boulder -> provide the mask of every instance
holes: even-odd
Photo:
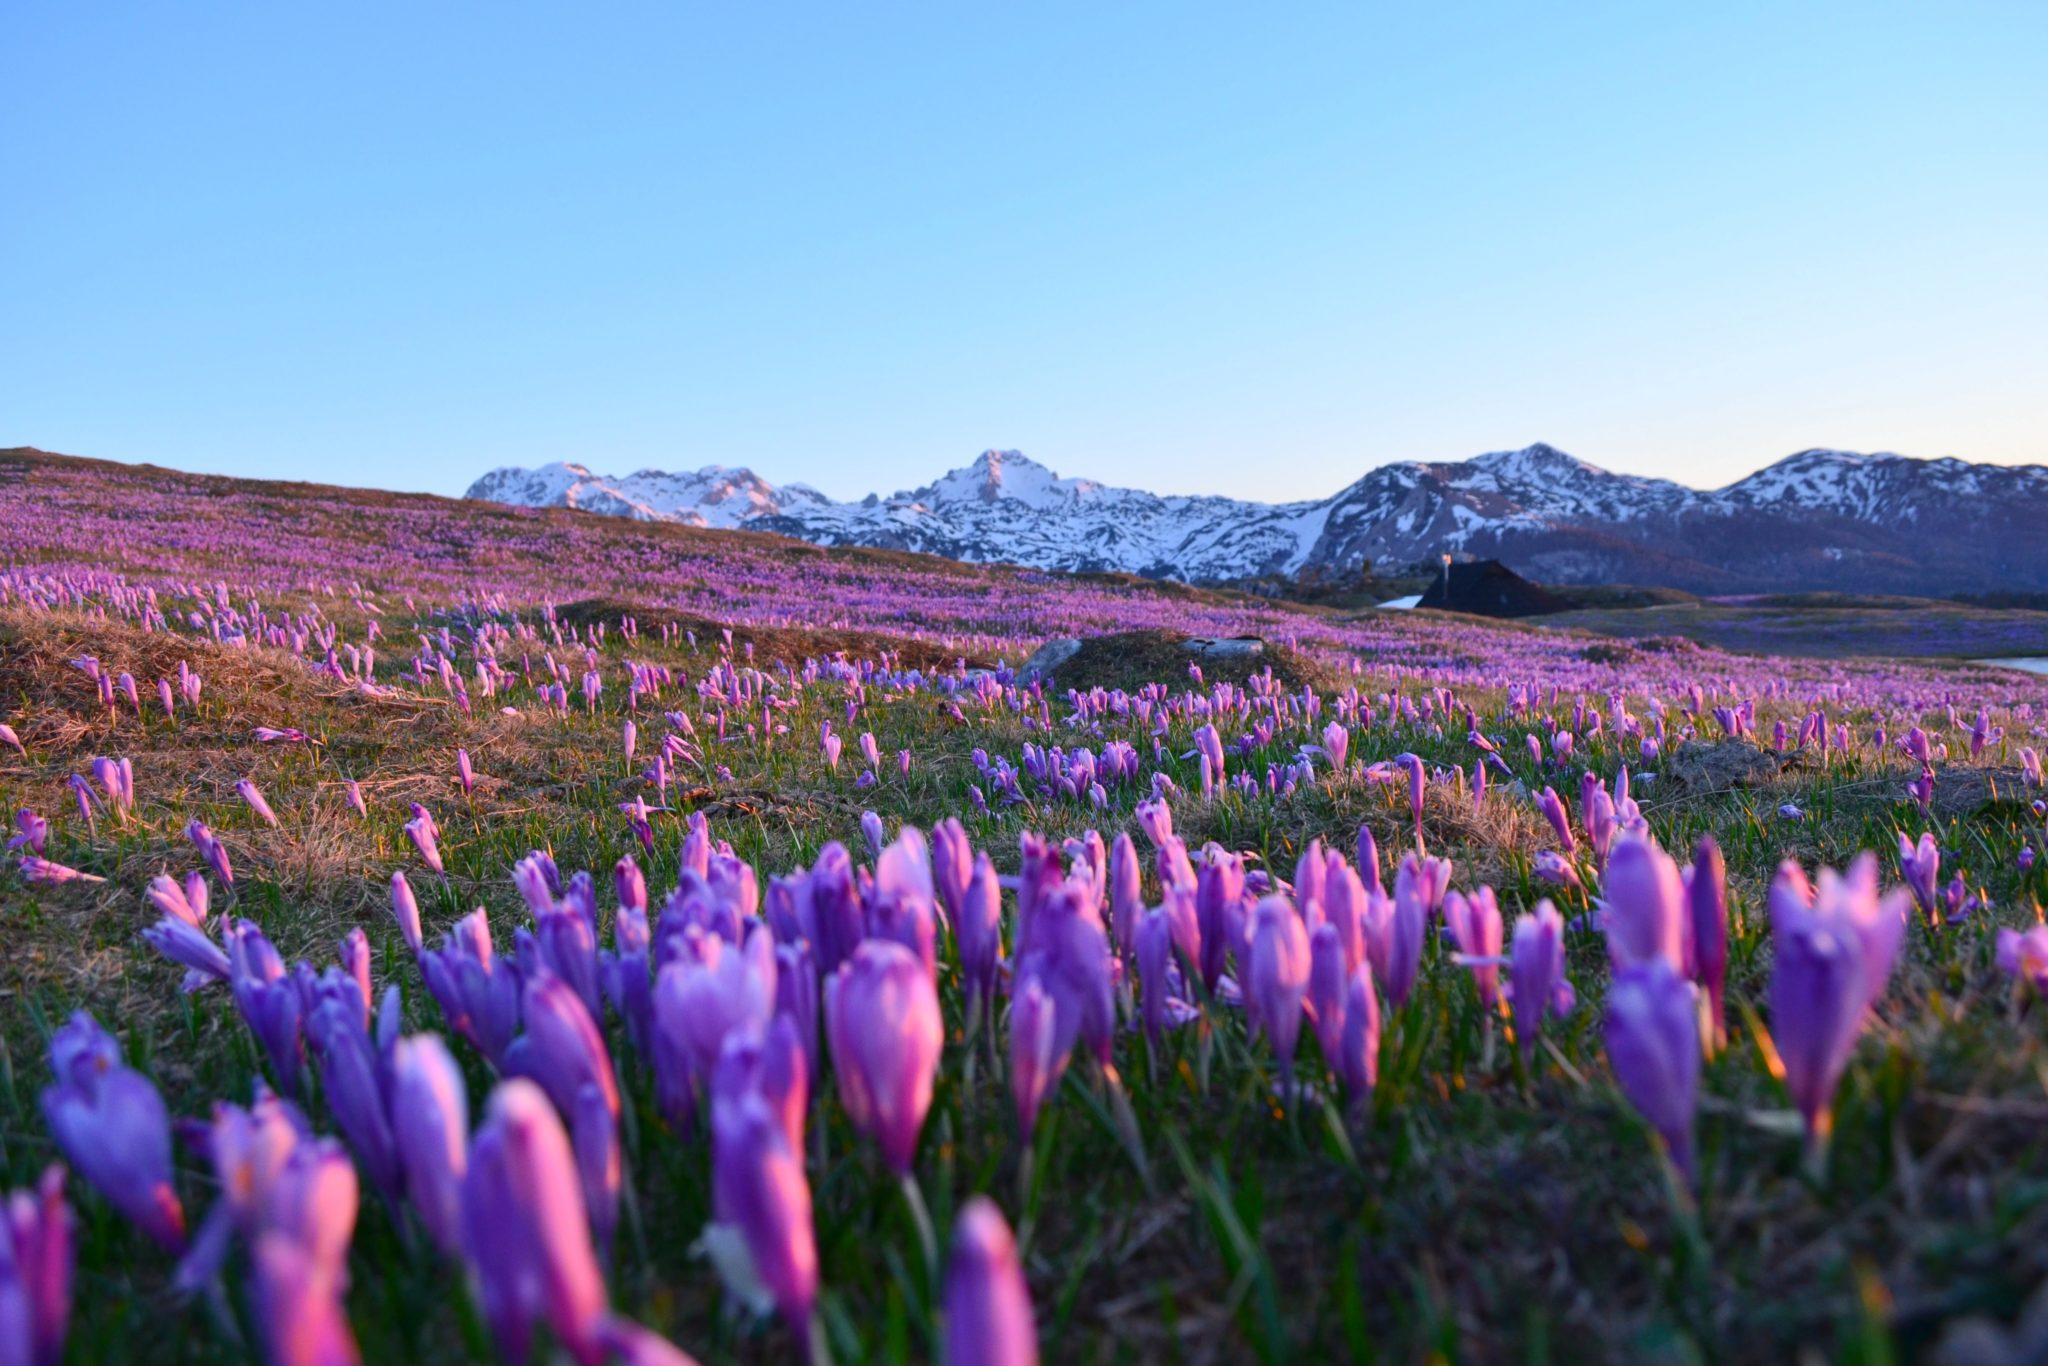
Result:
[[[1082,641],[1072,638],[1057,638],[1044,643],[1020,666],[1017,676],[1020,683],[1028,683],[1035,679],[1050,679],[1060,666],[1074,658],[1082,649]]]

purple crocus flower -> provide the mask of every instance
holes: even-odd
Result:
[[[873,892],[868,909],[870,935],[897,941],[911,949],[935,980],[937,973],[937,904],[926,843],[922,833],[906,825],[895,840],[880,851],[873,875]]]
[[[368,809],[359,781],[352,779],[346,779],[343,784],[347,803],[359,816],[367,818]]]
[[[494,1066],[501,1065],[520,1021],[521,987],[518,970],[510,961],[494,954],[487,915],[481,907],[452,927],[439,949],[421,951],[418,960],[425,983],[436,1000],[450,1029],[477,1047]]]
[[[899,1175],[909,1174],[922,1124],[930,1105],[945,1030],[935,985],[915,955],[898,943],[871,940],[863,944],[825,986],[824,1012],[841,1102],[853,1127],[877,1141],[889,1166]]]
[[[357,989],[352,982],[323,980],[307,1020],[306,1032],[313,1046],[322,1092],[332,1116],[366,1176],[395,1211],[402,1194],[404,1173],[385,1087],[383,1061],[366,1028],[361,1002],[347,998]]]
[[[53,1163],[32,1190],[18,1190],[0,1204],[0,1361],[28,1366],[58,1366],[62,1358],[71,1312],[71,1292],[75,1258],[74,1217],[64,1197],[64,1168]]]
[[[715,1260],[729,1287],[761,1308],[773,1305],[797,1334],[807,1336],[818,1289],[818,1268],[810,1190],[801,1161],[768,1103],[758,1093],[745,1091],[717,1102],[712,1116],[714,1226],[706,1232]]]
[[[1711,836],[1704,836],[1697,847],[1693,864],[1685,873],[1688,931],[1685,960],[1690,976],[1705,990],[1708,1000],[1710,1026],[1717,1045],[1725,1033],[1724,997],[1728,957],[1728,915],[1725,866],[1721,852]]]
[[[1341,773],[1346,765],[1350,738],[1348,729],[1339,721],[1333,721],[1324,728],[1321,739],[1323,751],[1330,761],[1333,770]]]
[[[1029,1292],[1011,1232],[994,1204],[985,1197],[974,1197],[963,1208],[956,1221],[946,1283],[946,1360],[950,1366],[1035,1366],[1039,1359],[1037,1333]]]
[[[12,726],[4,723],[0,723],[0,744],[12,749],[21,757],[26,758],[26,752],[23,743]]]
[[[1338,1065],[1344,1032],[1345,998],[1348,984],[1346,950],[1335,926],[1325,922],[1310,932],[1310,966],[1306,998],[1306,1006],[1326,1062],[1334,1071]]]
[[[1503,944],[1503,922],[1494,891],[1489,887],[1480,887],[1468,896],[1453,892],[1447,894],[1444,906],[1445,920],[1461,957],[1471,969],[1483,1010],[1491,1011],[1499,1000],[1500,962]]]
[[[1155,850],[1163,848],[1167,840],[1173,837],[1173,830],[1170,807],[1163,797],[1153,797],[1140,800],[1135,809],[1135,816],[1138,826]]]
[[[1833,1096],[1865,1022],[1888,983],[1904,932],[1909,894],[1901,890],[1879,897],[1876,858],[1867,851],[1856,860],[1845,877],[1823,868],[1809,897],[1804,877],[1782,872],[1769,893],[1776,961],[1770,988],[1773,1033],[1789,1094],[1804,1119],[1809,1160],[1819,1163],[1831,1133]]]
[[[2024,932],[2002,927],[1998,932],[1996,943],[1996,959],[2001,970],[2018,981],[2030,985],[2037,994],[2048,994],[2048,926],[2038,924]]]
[[[1368,893],[1365,917],[1365,933],[1369,958],[1383,981],[1389,1002],[1397,1008],[1407,1003],[1419,974],[1434,881],[1426,875],[1420,863],[1410,854],[1397,869],[1393,898]]]
[[[1421,758],[1413,753],[1403,753],[1395,760],[1407,771],[1412,822],[1419,842],[1422,828],[1422,819],[1427,783],[1427,770]]]
[[[48,820],[29,808],[17,809],[15,820],[18,833],[9,839],[5,847],[9,850],[25,848],[33,855],[45,854],[51,827]]]
[[[1142,889],[1142,866],[1134,843],[1127,833],[1119,833],[1110,848],[1108,866],[1108,889],[1112,934],[1119,956],[1127,960],[1135,950],[1136,926],[1145,911]]]
[[[307,1248],[282,1233],[260,1234],[254,1249],[254,1301],[271,1360],[281,1366],[355,1366],[361,1359],[341,1298],[343,1284],[339,1270],[322,1266]]]
[[[1576,840],[1571,828],[1568,809],[1564,801],[1552,787],[1546,786],[1538,800],[1538,809],[1556,834],[1565,854],[1569,856],[1576,852]]]
[[[1688,930],[1684,881],[1675,863],[1648,835],[1630,834],[1618,838],[1601,883],[1601,904],[1611,957],[1618,967],[1659,958],[1670,964],[1675,973],[1683,970]]]
[[[1280,1065],[1283,1087],[1291,1088],[1294,1058],[1311,971],[1311,952],[1308,933],[1293,906],[1284,897],[1264,897],[1255,907],[1249,943],[1245,1000],[1252,1019],[1269,1038]]]
[[[230,985],[239,1011],[271,1062],[280,1090],[291,1096],[298,1096],[303,1058],[302,1021],[305,1003],[299,984],[289,974],[279,953],[253,921],[237,920],[226,926],[225,939],[230,961]]]
[[[1078,1041],[1086,1040],[1102,1064],[1109,1064],[1114,1031],[1114,998],[1111,957],[1106,933],[1096,903],[1093,880],[1084,872],[1078,872],[1042,894],[1039,907],[1018,942],[1016,980],[1020,984],[1036,978],[1053,999],[1057,1023],[1056,1054],[1064,1060]]]
[[[933,827],[930,855],[936,894],[944,915],[957,924],[974,868],[974,851],[965,829],[956,817],[947,817]]]
[[[1583,890],[1583,884],[1576,869],[1565,856],[1553,850],[1542,850],[1537,852],[1532,862],[1532,872],[1537,879],[1553,885]]]
[[[160,875],[153,879],[145,890],[145,898],[161,916],[178,919],[196,929],[204,930],[209,915],[210,899],[207,887],[202,875],[195,871],[181,884],[167,875]]]
[[[223,886],[231,887],[233,883],[233,872],[226,849],[203,822],[195,819],[186,827],[186,835]]]
[[[765,1030],[754,1027],[729,1032],[713,1071],[710,1088],[714,1116],[718,1106],[735,1103],[744,1096],[757,1098],[768,1106],[793,1153],[802,1153],[809,1102],[811,1065],[800,1022],[791,1014],[778,1014]]]
[[[521,1000],[524,1031],[507,1052],[506,1071],[534,1080],[553,1100],[566,1121],[576,1116],[579,1096],[585,1086],[595,1087],[608,1110],[616,1116],[619,1104],[618,1090],[613,1066],[598,1024],[573,987],[552,973],[540,968],[528,975]]]
[[[438,831],[430,816],[422,814],[405,823],[403,830],[415,846],[426,866],[437,875],[445,875],[445,869],[438,845]]]
[[[1932,766],[1923,767],[1918,777],[1907,789],[1907,795],[1916,803],[1924,817],[1931,815],[1931,806],[1935,785],[1935,775]]]
[[[1326,855],[1323,879],[1322,922],[1332,927],[1343,949],[1346,977],[1366,956],[1364,917],[1369,894],[1358,875],[1341,854],[1333,850]]]
[[[799,918],[814,951],[820,975],[828,978],[856,949],[866,935],[866,923],[851,858],[845,847],[836,842],[827,842],[803,882],[798,897]]]
[[[1065,1070],[1068,1055],[1058,1052],[1058,1013],[1052,996],[1035,976],[1026,979],[1015,994],[1009,1017],[1009,1053],[1011,1090],[1023,1139],[1028,1147],[1040,1107]]]
[[[309,743],[311,738],[305,730],[295,727],[278,728],[265,726],[254,727],[253,736],[258,742],[268,744],[275,743],[298,744]]]
[[[733,947],[717,936],[698,933],[688,939],[689,951],[662,967],[654,987],[652,1054],[665,1109],[673,1125],[684,1126],[693,1112],[696,1090],[707,1085],[729,1033],[764,1028],[772,1018],[776,1000],[777,962],[772,932],[757,922],[742,947]]]
[[[1242,857],[1213,844],[1206,847],[1197,873],[1196,910],[1201,939],[1200,972],[1205,990],[1213,996],[1226,968],[1229,954],[1243,939],[1245,876]]]
[[[490,1099],[488,1116],[472,1142],[462,1196],[462,1238],[476,1272],[484,1312],[505,1358],[525,1360],[534,1320],[545,1317],[558,1343],[581,1366],[595,1366],[601,1356],[597,1334],[607,1308],[607,1293],[591,1239],[581,1177],[563,1124],[545,1094],[530,1081],[514,1078],[501,1083]]]
[[[1525,1066],[1531,1061],[1545,1015],[1566,1013],[1572,1007],[1572,990],[1565,975],[1562,917],[1549,900],[1539,901],[1533,913],[1516,918],[1510,956],[1510,988],[1516,1036]]]
[[[1370,1094],[1376,1085],[1381,1031],[1379,1004],[1369,963],[1361,962],[1351,975],[1345,995],[1344,1028],[1340,1049],[1338,1070],[1353,1098],[1362,1098]]]
[[[1916,843],[1902,832],[1898,835],[1901,874],[1925,917],[1932,921],[1938,921],[1939,915],[1937,907],[1940,858],[1939,850],[1932,834],[1924,831]]]
[[[518,942],[523,967],[542,967],[570,985],[594,1020],[603,1020],[599,959],[594,916],[586,917],[577,907],[567,904],[538,914],[533,932],[520,932]]]
[[[1624,964],[1617,971],[1609,991],[1606,1038],[1610,1061],[1622,1091],[1663,1140],[1675,1164],[1690,1181],[1695,1175],[1693,1135],[1701,1057],[1698,1010],[1693,991],[1667,958],[1653,957]]]
[[[421,917],[416,898],[402,870],[393,872],[390,882],[391,898],[394,918],[409,949],[417,957],[422,952],[423,944]]]
[[[187,970],[180,990],[191,993],[218,982],[230,981],[230,964],[227,955],[204,931],[185,919],[172,915],[166,915],[141,932],[142,939],[171,961]]]
[[[279,822],[264,796],[251,779],[244,777],[236,782],[236,791],[261,821],[273,828],[278,827]]]
[[[109,805],[116,813],[124,817],[132,812],[135,798],[132,760],[126,758],[97,757],[92,762],[94,777],[106,794]]]
[[[1382,889],[1380,860],[1376,840],[1369,826],[1361,824],[1356,841],[1356,855],[1357,871],[1364,886],[1368,891],[1378,892]]]
[[[456,753],[456,765],[458,784],[465,795],[472,793],[476,782],[476,777],[468,751],[464,749],[458,749]]]
[[[1151,909],[1140,920],[1136,936],[1135,957],[1141,992],[1141,1020],[1149,1042],[1156,1047],[1167,1023],[1169,1013],[1177,999],[1173,992],[1174,975],[1171,968],[1172,929],[1165,907]]]
[[[450,1254],[459,1254],[461,1246],[461,1190],[468,1163],[468,1101],[463,1075],[438,1034],[419,1034],[400,1040],[393,1049],[391,1062],[392,1114],[396,1144],[404,1174],[404,1185],[413,1208],[435,1243]]]
[[[106,881],[103,877],[89,874],[75,868],[39,856],[30,855],[22,857],[18,866],[21,877],[28,883],[58,885],[76,882],[99,883]]]
[[[116,1209],[174,1256],[185,1247],[185,1217],[172,1185],[171,1136],[168,1113],[155,1085],[120,1061],[119,1047],[88,1013],[80,1011],[51,1038],[50,1059],[56,1082],[42,1092],[41,1105],[51,1134],[76,1171]]]

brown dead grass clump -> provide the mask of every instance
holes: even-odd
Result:
[[[557,621],[585,628],[600,623],[615,631],[623,617],[634,617],[644,635],[665,623],[695,633],[701,649],[712,650],[722,645],[721,631],[731,628],[735,650],[742,652],[751,644],[754,666],[765,668],[777,661],[796,669],[807,659],[827,660],[842,654],[850,658],[874,658],[887,653],[903,667],[923,670],[950,669],[964,657],[970,666],[983,662],[931,640],[868,630],[768,627],[722,622],[698,615],[666,611],[657,605],[609,597],[582,599],[555,609]]]

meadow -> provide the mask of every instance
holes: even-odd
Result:
[[[2042,749],[2044,679],[1936,662],[1746,656],[1669,638],[1622,641],[1440,616],[1308,609],[1215,592],[410,497],[218,480],[16,452],[0,456],[0,793],[16,816],[0,913],[0,1189],[17,1191],[0,1242],[0,1361],[792,1360],[1995,1360],[2039,1349],[2048,1194]],[[1017,669],[1054,637],[1089,643],[1047,679]],[[1258,653],[1204,651],[1226,637],[1258,637]]]

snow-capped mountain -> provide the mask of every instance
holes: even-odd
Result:
[[[1429,562],[1444,552],[1505,558],[1523,573],[1548,581],[1660,583],[1706,591],[1823,588],[1929,593],[2048,585],[2048,469],[1817,450],[1802,451],[1718,491],[1699,491],[1669,481],[1614,474],[1539,444],[1462,461],[1384,465],[1327,499],[1275,505],[1212,496],[1160,495],[1061,476],[1014,451],[993,451],[919,489],[839,503],[802,484],[774,486],[744,468],[602,477],[575,463],[492,471],[469,488],[467,497],[528,506],[562,506],[653,521],[777,532],[828,545],[868,545],[1058,570],[1123,572],[1206,584],[1275,576],[1335,578]]]

